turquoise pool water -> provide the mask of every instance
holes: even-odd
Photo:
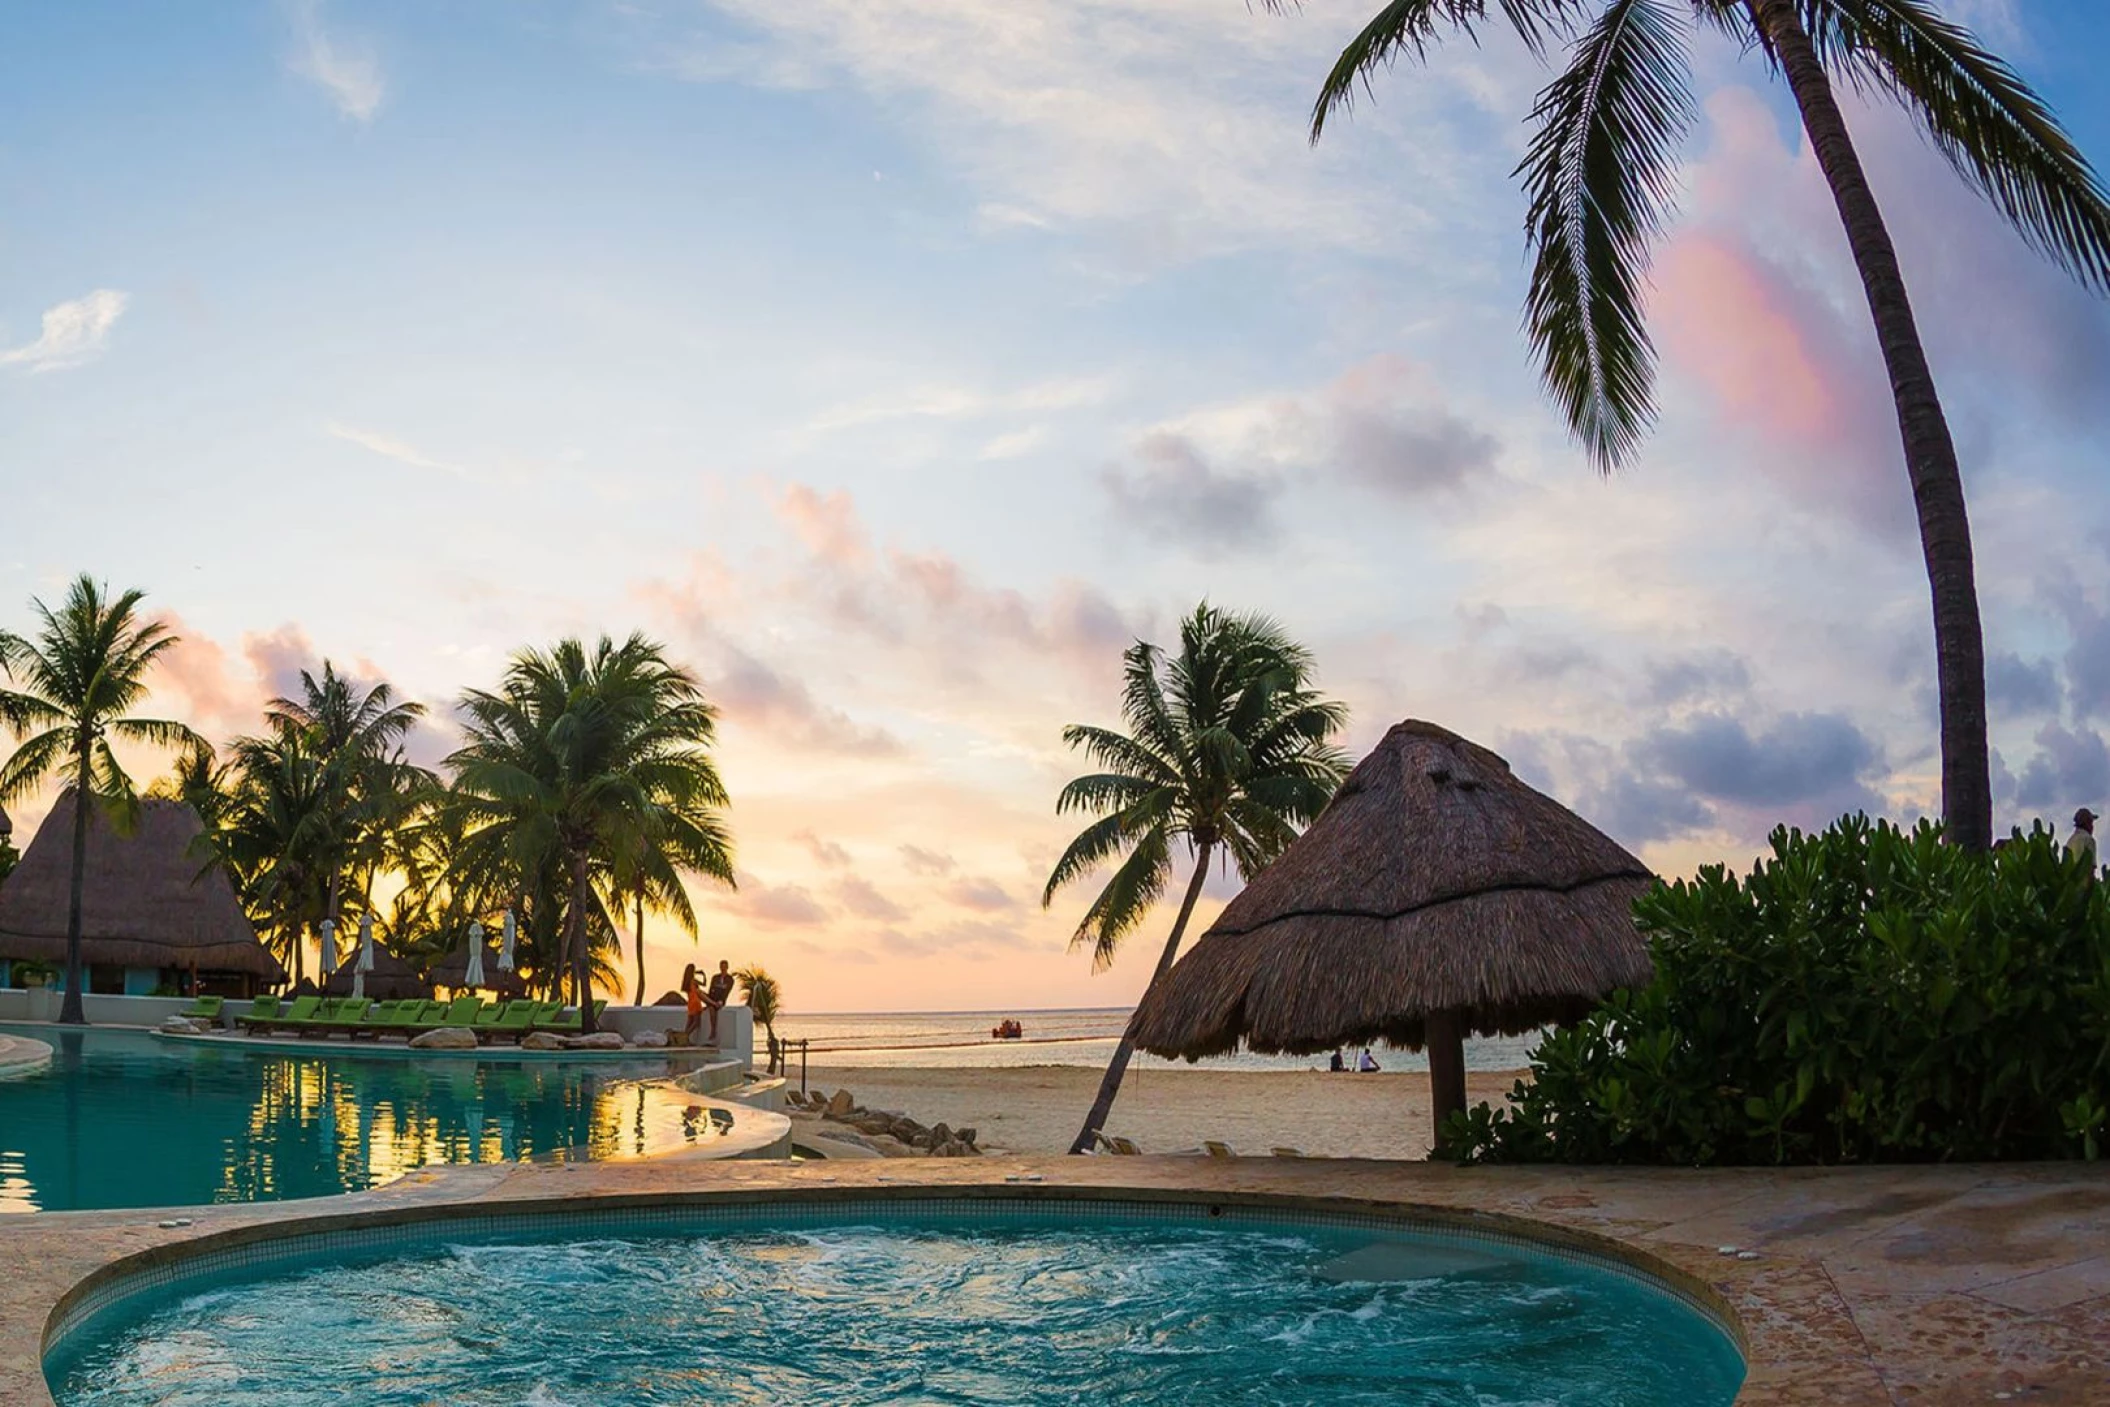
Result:
[[[326,1055],[286,1054],[168,1042],[137,1031],[7,1026],[0,1033],[28,1035],[55,1047],[48,1068],[0,1081],[0,1212],[187,1205],[328,1195],[364,1189],[426,1164],[491,1162],[541,1157],[607,1158],[659,1151],[682,1138],[638,1077],[665,1074],[665,1060],[618,1066],[360,1056],[339,1045]]]
[[[119,1301],[64,1338],[45,1367],[60,1407],[421,1407],[572,1407],[708,1403],[951,1404],[1077,1403],[1527,1407],[1722,1407],[1736,1395],[1743,1364],[1722,1330],[1678,1299],[1622,1270],[1512,1245],[1381,1226],[1187,1209],[951,1203],[922,1208],[776,1206],[711,1217],[683,1211],[652,1221],[603,1217],[487,1233],[414,1231],[315,1258],[201,1266],[183,1281]]]

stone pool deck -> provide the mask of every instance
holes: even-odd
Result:
[[[44,1042],[24,1037],[0,1034],[0,1077],[38,1069],[49,1063],[53,1055],[52,1047]]]
[[[247,1239],[357,1224],[549,1209],[591,1198],[599,1204],[921,1195],[1116,1198],[1258,1204],[1285,1200],[1320,1209],[1391,1211],[1546,1232],[1647,1266],[1724,1311],[1739,1328],[1751,1372],[1738,1402],[1758,1407],[1786,1404],[2110,1403],[2110,1166],[2072,1164],[1822,1170],[1458,1169],[1442,1165],[1309,1159],[1145,1157],[710,1163],[677,1159],[638,1163],[467,1167],[422,1172],[374,1192],[307,1202],[146,1211],[37,1214],[0,1223],[0,1404],[52,1407],[39,1365],[46,1325],[73,1287],[123,1257],[180,1255],[185,1241]]]

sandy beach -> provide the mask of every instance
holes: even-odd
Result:
[[[1206,1139],[1221,1140],[1240,1153],[1265,1154],[1280,1145],[1318,1157],[1423,1158],[1431,1144],[1429,1080],[1425,1072],[1360,1074],[1155,1069],[1128,1073],[1106,1131],[1131,1138],[1147,1153],[1193,1150]],[[1064,1153],[1096,1091],[1102,1071],[1078,1067],[1039,1066],[991,1069],[811,1069],[807,1088],[830,1092],[847,1087],[860,1104],[906,1114],[921,1122],[975,1127],[983,1147],[1022,1153]],[[1501,1101],[1525,1071],[1468,1073],[1468,1100]]]

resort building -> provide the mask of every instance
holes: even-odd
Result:
[[[138,828],[129,836],[118,836],[99,807],[90,809],[82,901],[82,955],[89,993],[129,995],[215,993],[246,996],[284,980],[283,969],[259,941],[225,874],[206,865],[191,847],[203,828],[194,810],[177,800],[142,800]],[[0,987],[29,985],[22,968],[27,962],[61,969],[50,985],[63,986],[70,896],[74,793],[63,793],[10,876],[0,883]]]

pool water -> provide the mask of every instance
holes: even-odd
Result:
[[[0,1082],[0,1213],[199,1204],[330,1195],[372,1187],[426,1164],[495,1162],[544,1157],[609,1158],[661,1151],[679,1137],[640,1076],[666,1075],[665,1060],[616,1065],[359,1055],[338,1044],[326,1054],[292,1054],[164,1041],[141,1031],[6,1027],[0,1033],[29,1035],[55,1047],[50,1066]]]
[[[1720,1327],[1666,1292],[1620,1269],[1489,1241],[1426,1237],[1388,1226],[1290,1223],[1204,1213],[993,1206],[975,1211],[771,1208],[719,1223],[578,1222],[567,1232],[437,1233],[264,1270],[226,1268],[121,1302],[64,1339],[45,1367],[60,1407],[416,1407],[571,1407],[738,1402],[1015,1404],[1027,1402],[1522,1407],[1721,1407],[1736,1395],[1743,1363]]]

